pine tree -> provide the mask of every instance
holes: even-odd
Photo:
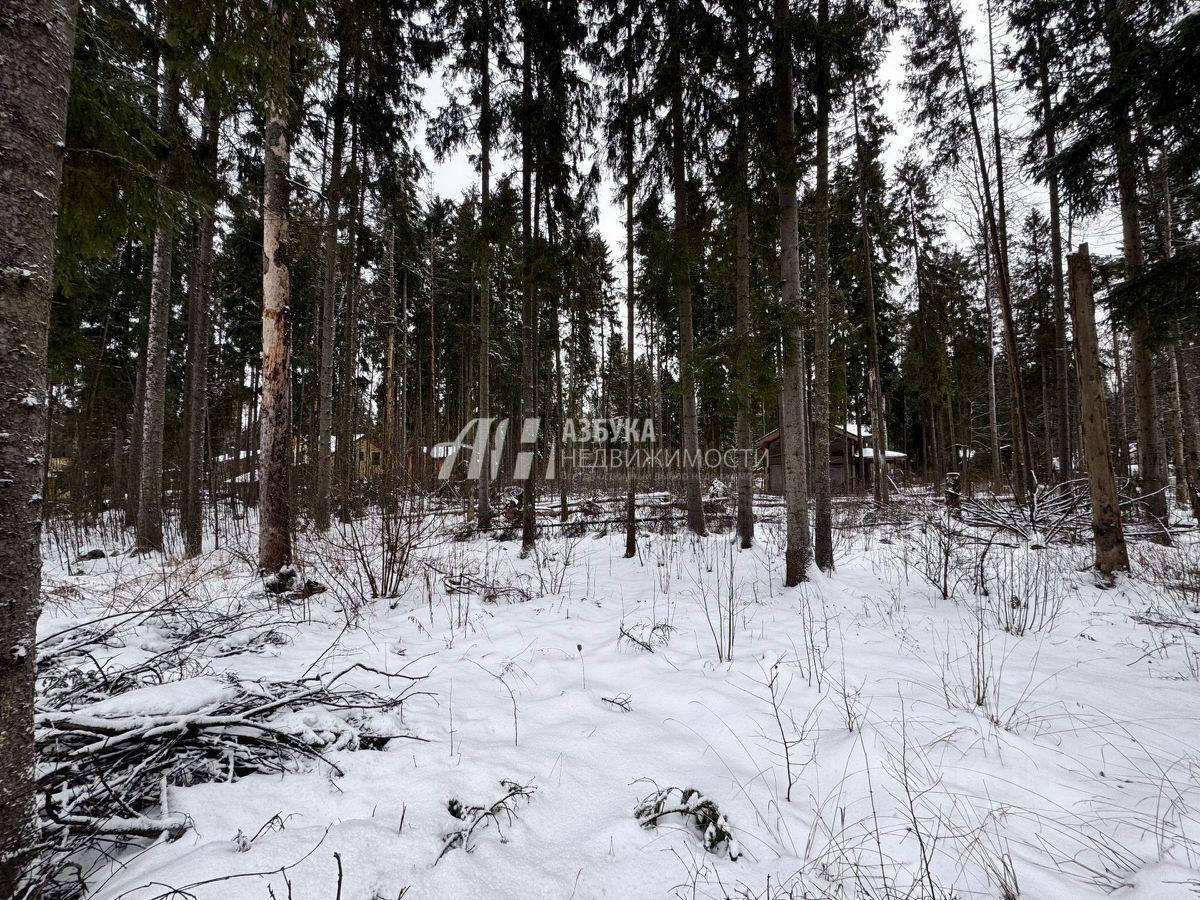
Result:
[[[805,360],[803,336],[800,325],[800,274],[793,80],[792,31],[791,11],[786,0],[774,0],[772,61],[775,97],[776,133],[776,180],[779,205],[779,253],[780,277],[783,287],[783,312],[789,318],[784,326],[783,377],[780,430],[782,434],[786,524],[785,586],[793,586],[805,580],[812,551],[808,504],[808,461],[807,444],[809,430],[804,393]]]
[[[179,143],[178,109],[180,100],[180,75],[172,46],[175,40],[172,30],[172,0],[166,0],[164,50],[162,56],[163,93],[159,105],[160,138],[164,148],[158,170],[157,183],[160,204],[155,229],[141,417],[140,464],[135,546],[138,551],[163,550],[162,474],[164,466],[163,451],[170,301],[174,239],[173,214],[168,203],[171,171],[169,160],[171,149]]]
[[[5,498],[0,524],[5,537],[0,554],[0,578],[6,586],[0,617],[4,646],[0,661],[0,896],[18,896],[25,867],[36,843],[33,727],[37,621],[40,610],[42,458],[46,451],[46,365],[56,223],[76,12],[73,0],[5,0],[0,5],[0,59],[6,60],[0,71],[0,156],[6,161],[0,187],[0,384],[3,392],[6,439],[0,443],[0,464],[7,474],[0,488]]]

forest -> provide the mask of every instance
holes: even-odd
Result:
[[[1200,890],[1200,8],[1175,0],[0,0],[0,895],[21,900],[495,897],[857,898],[1190,897]]]

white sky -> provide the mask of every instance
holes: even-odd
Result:
[[[907,101],[902,88],[905,53],[903,32],[894,34],[880,74],[885,82],[884,109],[895,130],[884,153],[890,167],[898,163],[913,139],[913,128],[907,114]],[[443,162],[435,161],[422,134],[420,141],[431,174],[432,190],[438,195],[457,200],[479,180],[465,148]],[[1012,231],[1016,232],[1027,211],[1034,206],[1047,213],[1046,188],[1018,169],[1015,151],[1006,157],[1006,197]],[[624,249],[624,211],[613,181],[602,164],[603,183],[598,194],[598,229],[607,242],[614,271],[619,273]],[[1091,221],[1074,223],[1073,231],[1068,232],[1067,213],[1064,209],[1064,239],[1072,247],[1087,240],[1093,252],[1112,253],[1119,249],[1121,234],[1119,218],[1114,210]],[[1030,125],[1023,109],[1028,100],[1010,73],[998,67],[1002,95],[1010,108],[1002,113],[1004,130],[1022,137]],[[966,23],[974,29],[976,77],[986,72],[986,0],[965,0]],[[445,103],[441,72],[424,79],[426,110],[432,113]],[[942,192],[942,200],[951,217],[967,207],[949,178]],[[498,175],[516,169],[520,162],[496,154],[494,165]],[[950,238],[965,245],[967,236],[951,223]],[[999,59],[1004,38],[997,20],[997,55]],[[837,121],[835,127],[849,127],[849,121]],[[830,146],[837,144],[835,135]]]

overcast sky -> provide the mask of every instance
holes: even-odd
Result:
[[[895,130],[885,150],[885,157],[890,167],[898,163],[913,140],[913,129],[907,114],[907,101],[902,88],[905,52],[903,33],[895,33],[881,70],[886,85],[884,109]],[[432,189],[437,195],[457,200],[470,188],[478,185],[478,174],[470,162],[467,150],[461,150],[444,162],[436,162],[423,137],[420,142],[431,172]],[[1046,188],[1018,170],[1016,158],[1006,159],[1006,197],[1011,231],[1015,233],[1028,210],[1034,205],[1046,212]],[[599,230],[607,242],[614,271],[622,271],[620,262],[624,249],[624,209],[615,192],[615,186],[605,166],[601,165],[604,181],[599,194]],[[1119,249],[1121,232],[1119,218],[1114,211],[1086,222],[1076,222],[1072,233],[1067,233],[1068,221],[1064,210],[1064,239],[1072,246],[1087,240],[1093,252],[1111,253]],[[1010,74],[1001,70],[1001,95],[1007,99],[1009,108],[1004,115],[1005,131],[1022,136],[1029,126],[1023,109],[1027,99]],[[977,37],[975,48],[977,74],[986,71],[986,6],[976,0],[966,0],[966,23],[974,29]],[[441,72],[424,79],[426,108],[431,114],[445,103]],[[962,213],[961,196],[948,178],[940,187],[939,195],[950,214]],[[498,174],[516,169],[519,162],[497,155],[493,164]],[[966,244],[967,236],[952,223],[950,229],[950,239]],[[849,121],[838,118],[834,127],[851,128]],[[1004,40],[997,29],[997,42]],[[837,143],[836,136],[831,138],[831,147]]]

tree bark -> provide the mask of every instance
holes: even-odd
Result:
[[[0,867],[0,896],[16,896],[37,840],[34,798],[35,756],[33,736],[36,624],[40,609],[42,460],[46,453],[47,339],[54,261],[54,244],[61,185],[61,168],[76,13],[75,0],[0,0],[0,60],[0,178],[0,393],[6,437],[0,443],[0,498],[0,585],[4,586],[0,614]]]
[[[699,470],[698,419],[694,366],[694,342],[691,273],[690,224],[688,220],[686,127],[683,90],[682,44],[684,39],[680,0],[671,0],[669,17],[671,65],[670,123],[672,146],[672,177],[674,193],[675,288],[679,322],[679,357],[683,467],[688,527],[696,535],[706,534]]]
[[[138,346],[137,372],[135,379],[134,402],[128,441],[128,459],[125,468],[124,503],[125,525],[136,530],[140,491],[142,423],[144,406],[146,363],[146,340],[147,336],[149,291],[147,295],[147,303],[143,308],[137,336]],[[148,271],[152,277],[152,265]]]
[[[490,390],[490,326],[491,320],[490,273],[491,255],[490,188],[492,127],[490,52],[491,21],[489,0],[482,0],[482,33],[480,51],[480,105],[479,128],[481,184],[480,223],[481,227],[481,241],[479,267],[480,290],[479,335],[479,418],[485,422],[490,416],[491,403]],[[482,530],[491,526],[490,483],[491,455],[489,441],[479,477],[478,490],[478,526]]]
[[[868,400],[870,407],[873,456],[873,490],[875,503],[888,503],[890,495],[886,446],[883,442],[884,428],[884,413],[873,270],[873,247],[869,226],[866,185],[866,168],[862,157],[863,145],[859,124],[857,82],[853,91],[853,118],[855,130],[856,162],[858,173],[858,198],[863,266],[862,272],[865,297],[868,359]]]
[[[160,108],[160,128],[166,147],[157,176],[157,193],[160,206],[154,235],[153,268],[147,336],[146,367],[144,386],[139,482],[139,496],[135,546],[139,552],[163,550],[162,488],[166,377],[168,350],[168,323],[171,312],[172,261],[175,232],[170,212],[165,207],[169,169],[166,155],[176,142],[179,98],[179,75],[170,53],[163,53],[164,92]]]
[[[626,423],[626,448],[629,456],[626,460],[625,558],[633,558],[637,555],[636,490],[632,460],[633,446],[635,371],[635,297],[634,196],[636,188],[634,179],[635,127],[633,112],[634,72],[635,61],[632,34],[633,9],[630,13],[630,33],[627,37],[626,93],[629,119],[626,125],[625,143],[626,243],[626,333],[627,350],[626,401],[625,413]],[[563,477],[565,473],[560,472],[559,477]]]
[[[1129,37],[1129,27],[1116,0],[1107,0],[1105,29],[1109,52],[1109,79],[1114,88],[1111,110],[1113,122],[1117,181],[1122,223],[1125,276],[1127,280],[1137,276],[1145,262],[1139,218],[1135,159],[1129,109],[1123,93],[1116,87],[1125,84]],[[1149,325],[1145,313],[1138,312],[1134,317],[1130,328],[1134,373],[1135,404],[1138,440],[1138,479],[1147,510],[1163,527],[1154,534],[1157,542],[1171,543],[1167,529],[1166,466],[1161,430],[1158,421],[1157,390],[1148,333]]]
[[[1011,301],[1011,283],[1009,279],[1006,235],[1002,232],[998,221],[977,113],[975,107],[958,18],[951,2],[947,7],[954,22],[954,34],[957,65],[962,83],[980,178],[985,220],[994,253],[995,279],[1004,332],[1005,353],[1013,404],[1013,478],[1015,499],[1020,506],[1025,504],[1027,478],[1033,469],[1016,331]],[[1002,173],[998,173],[998,183],[1002,182]]]
[[[780,432],[783,443],[784,483],[786,514],[785,586],[793,586],[806,579],[812,551],[808,506],[807,423],[804,395],[805,364],[803,337],[800,326],[801,306],[793,74],[788,0],[773,0],[773,77],[775,94],[777,190],[780,209],[780,275],[786,320],[783,329],[783,373]]]
[[[753,70],[748,32],[749,11],[742,9],[738,16],[738,104],[735,191],[735,346],[737,407],[735,426],[735,439],[739,453],[736,523],[741,549],[752,547],[754,535],[753,484],[750,392],[751,371],[750,324],[750,248],[749,204],[750,200],[748,145],[752,99],[750,95]]]
[[[520,437],[523,444],[528,440],[533,445],[524,449],[533,454],[532,463],[523,484],[522,513],[522,554],[528,554],[534,547],[537,535],[536,508],[537,432],[530,434],[526,430],[536,417],[536,362],[535,331],[536,306],[533,281],[534,273],[533,257],[534,249],[532,216],[533,194],[533,87],[532,46],[534,39],[531,33],[530,11],[524,8],[522,19],[521,151],[522,155],[522,208],[521,212],[522,262],[522,288],[521,347],[522,355],[521,404],[523,420]]]
[[[1096,569],[1107,575],[1116,570],[1127,570],[1129,566],[1121,519],[1109,442],[1104,378],[1101,370],[1093,301],[1091,263],[1087,245],[1082,244],[1078,253],[1069,256],[1070,288],[1077,378],[1084,453],[1091,495]]]
[[[348,100],[345,84],[349,57],[344,47],[340,47],[332,114],[332,144],[330,170],[327,191],[324,242],[324,280],[320,319],[318,408],[318,455],[314,523],[319,531],[327,531],[330,524],[330,500],[332,481],[332,463],[334,325],[338,268],[338,246],[339,214],[345,132],[345,113]]]
[[[1054,288],[1056,406],[1057,410],[1057,436],[1060,476],[1065,479],[1070,478],[1073,470],[1070,421],[1069,372],[1069,351],[1066,329],[1066,307],[1064,289],[1063,242],[1061,231],[1061,205],[1059,181],[1056,173],[1050,172],[1047,178],[1049,195],[1049,220]],[[1053,120],[1053,100],[1049,69],[1050,50],[1044,33],[1039,25],[1038,36],[1039,84],[1042,115],[1041,125],[1045,132],[1046,158],[1051,161],[1057,158],[1056,133]]]
[[[390,504],[394,502],[395,477],[395,367],[396,303],[395,274],[395,224],[393,220],[389,229],[387,250],[388,268],[387,296],[388,300],[385,357],[384,384],[384,470],[386,481],[386,502]]]
[[[1180,473],[1185,482],[1188,501],[1194,518],[1200,523],[1200,442],[1190,411],[1192,407],[1191,385],[1187,373],[1182,351],[1183,341],[1177,331],[1175,345],[1170,349],[1174,387],[1177,394],[1181,420],[1181,428],[1183,443],[1183,458]]]
[[[345,274],[346,278],[343,336],[342,385],[341,391],[342,409],[338,457],[342,471],[339,483],[339,520],[347,524],[352,520],[355,502],[358,468],[356,438],[359,398],[357,390],[358,338],[358,294],[360,278],[359,241],[362,225],[366,180],[364,156],[359,150],[356,129],[351,158],[355,173],[355,201],[349,225],[348,256]],[[364,446],[363,453],[369,452]]]
[[[1128,478],[1131,474],[1131,465],[1128,434],[1128,414],[1125,390],[1124,369],[1122,359],[1124,354],[1117,325],[1114,320],[1111,325],[1113,349],[1116,413],[1116,429],[1117,433],[1119,470],[1122,476]]]
[[[815,48],[817,131],[814,246],[815,286],[814,371],[811,404],[815,501],[815,561],[821,570],[828,573],[834,569],[832,534],[832,509],[830,467],[829,390],[830,349],[829,194],[829,175],[830,63],[827,38],[829,19],[828,0],[818,0],[817,39]]]
[[[205,175],[212,181],[213,195],[201,209],[197,230],[196,256],[189,286],[187,367],[188,373],[185,419],[186,446],[184,480],[183,524],[185,557],[197,556],[202,550],[203,520],[203,480],[205,464],[204,441],[207,416],[208,350],[210,335],[208,310],[213,256],[220,114],[215,99],[209,94],[204,101],[204,121],[202,137]]]
[[[262,365],[259,431],[259,494],[260,512],[259,565],[264,572],[277,572],[292,561],[290,514],[291,425],[291,389],[289,315],[290,291],[289,185],[288,180],[290,146],[287,119],[286,87],[278,86],[270,102],[264,142]],[[290,55],[291,8],[287,0],[274,0],[273,5],[280,33],[277,37],[282,61]]]

